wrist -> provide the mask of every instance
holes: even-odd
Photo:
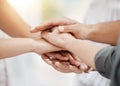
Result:
[[[75,47],[73,46],[77,46],[75,44],[78,39],[77,39],[73,38],[75,39],[69,40],[65,43],[65,46],[66,44],[65,49],[70,51]],[[72,49],[71,50],[71,48],[72,48]]]
[[[34,33],[32,33],[30,32],[31,28],[32,27],[28,26],[23,28],[27,29],[26,28],[28,29],[26,31],[22,33],[21,37],[26,38],[39,39],[41,38],[40,32]]]
[[[38,47],[38,43],[36,39],[34,39],[28,38],[31,40],[30,45],[32,48],[31,52],[35,52],[36,54]]]
[[[26,47],[26,49],[30,49],[27,51],[31,52],[34,52],[35,48],[35,43],[33,39],[29,38],[24,38],[25,41],[22,41],[23,43]]]
[[[99,26],[98,24],[93,24],[95,25],[87,25],[87,29],[88,27],[85,38],[83,39],[86,40],[95,40],[93,39],[97,36],[98,32]]]

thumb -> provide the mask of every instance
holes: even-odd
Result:
[[[69,25],[65,26],[59,26],[58,29],[59,32],[70,33],[68,32],[73,33],[75,32],[75,31],[74,27],[72,26],[74,25]]]

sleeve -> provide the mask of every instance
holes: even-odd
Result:
[[[113,65],[116,53],[116,47],[110,46],[108,46],[104,48],[99,51],[96,55],[95,60],[96,70],[102,75],[107,78],[110,78],[112,68],[112,64]]]

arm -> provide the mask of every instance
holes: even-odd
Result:
[[[31,52],[34,50],[34,46],[33,43],[34,43],[32,39],[26,38],[15,38],[11,39],[0,39],[0,59],[2,59],[8,57],[19,55],[24,53]]]
[[[118,47],[106,46],[108,47],[104,46],[101,46],[95,45],[92,43],[82,40],[76,39],[69,34],[63,33],[59,33],[58,30],[55,29],[53,32],[43,32],[42,35],[44,38],[53,44],[60,47],[64,48],[64,49],[69,51],[70,52],[75,56],[76,56],[76,59],[81,60],[91,67],[98,70],[102,75],[108,78],[110,78],[111,71],[113,64],[114,66],[115,58],[120,58],[119,57],[119,52],[120,46]],[[117,54],[117,57],[116,56]]]
[[[107,43],[112,45],[116,45],[117,43],[120,32],[120,20],[116,21],[109,22],[101,23],[100,23],[93,25],[87,26],[90,27],[91,30],[90,30],[85,39],[86,39],[98,42]]]
[[[20,18],[20,17],[16,12],[10,5],[7,1],[8,0],[0,0],[0,27],[4,32],[13,37],[25,37],[34,38],[38,38],[38,35],[36,33],[32,34],[34,33],[30,33],[30,28],[32,28],[21,19],[23,18]]]
[[[56,29],[52,32],[46,32],[46,31],[42,33],[42,37],[49,41],[51,43],[55,45],[71,52],[71,54],[72,52],[74,56],[78,58],[74,58],[77,59],[79,61],[81,60],[91,67],[95,69],[94,58],[97,52],[104,47],[106,46],[97,46],[92,43],[87,42],[87,41],[76,39],[72,36],[69,34],[66,33],[62,34],[64,33],[59,33],[57,29]],[[88,59],[89,56],[89,61]]]
[[[13,38],[9,39],[0,39],[0,59],[1,59],[14,56],[19,55],[25,53],[34,52],[40,55],[41,54],[47,53],[50,52],[58,51],[61,49],[59,48],[58,48],[52,45],[41,39],[39,42],[39,40],[35,40],[28,38]]]
[[[73,34],[76,38],[86,40],[91,40],[97,42],[105,43],[113,45],[116,45],[117,43],[120,31],[120,21],[114,21],[110,22],[99,23],[91,25],[80,24],[80,23],[72,25],[62,26],[64,27],[60,27],[57,29],[61,32],[69,32]]]
[[[43,24],[31,31],[32,32],[37,32],[42,31],[48,29],[52,29],[47,27],[61,26],[65,26],[63,28],[59,28],[57,29],[61,32],[69,32],[71,33],[77,38],[85,40],[88,39],[86,40],[91,40],[96,42],[107,43],[112,45],[116,45],[118,37],[120,30],[120,22],[119,20],[117,21],[106,22],[100,23],[95,24],[91,25],[82,24],[72,20],[66,18],[62,19],[64,18],[61,18],[57,19],[53,19]],[[69,23],[68,25],[68,21],[74,22],[73,23]]]
[[[30,29],[29,25],[26,24],[20,17],[12,7],[8,4],[6,0],[0,0],[0,28],[5,32],[8,34],[13,37],[24,38],[30,38],[39,39],[39,44],[40,42],[39,49],[38,51],[42,51],[43,49],[43,53],[45,50],[47,53],[47,49],[48,51],[53,49],[51,48],[55,49],[53,48],[59,49],[55,47],[45,41],[46,40],[40,39],[40,37],[39,33],[30,33]],[[23,49],[23,47],[26,45],[25,43],[24,41],[21,45],[19,44],[23,42],[21,42],[20,43],[21,39],[19,40],[13,39],[8,40],[4,39],[6,40],[1,40],[2,43],[1,46],[3,48],[2,46],[5,46],[4,43],[8,43],[9,46],[10,46],[9,43],[10,42],[14,43],[10,45],[12,46],[17,45],[14,47],[18,46],[17,47],[23,46],[20,48]],[[10,47],[9,47],[9,51],[10,49],[12,53],[9,53],[8,56],[4,56],[6,57],[10,56],[19,55],[18,53],[12,51],[16,50],[15,49],[11,47]],[[1,49],[2,54],[1,52],[1,54],[5,55],[6,52],[5,52],[6,48],[7,47],[3,47],[5,48],[5,50],[2,51]],[[46,50],[42,47],[46,47],[47,45],[48,49],[47,47]],[[22,55],[22,51],[17,50],[21,53]],[[42,52],[38,53],[41,54],[41,53]],[[19,41],[18,43],[17,40]],[[25,45],[22,45],[24,44],[25,44]],[[36,41],[37,43],[37,40]]]
[[[12,7],[8,4],[6,0],[0,0],[0,28],[9,35],[13,37],[31,38],[38,39],[39,39],[39,47],[38,47],[35,49],[36,53],[41,54],[48,52],[50,52],[51,50],[51,52],[56,50],[57,51],[61,49],[59,47],[59,49],[56,47],[46,42],[45,40],[41,39],[40,38],[39,33],[30,33],[30,26],[24,22]],[[2,51],[2,49],[0,52],[2,52],[0,55],[3,58],[11,56],[13,56],[21,54],[27,52],[25,49],[25,51],[21,51],[23,49],[24,50],[24,47],[26,44],[25,42],[25,45],[23,44],[19,44],[20,42],[19,43],[15,41],[17,40],[15,39],[10,39],[12,40],[4,40],[5,45],[6,43],[7,43],[9,47],[9,50],[7,47],[6,48],[4,44],[3,43],[0,47],[1,47],[5,50]],[[18,49],[16,53],[15,51],[14,46],[15,45],[16,45],[15,48],[18,47],[22,48],[20,49]],[[13,42],[11,43],[15,44],[13,45],[9,45],[9,42]],[[69,24],[73,22],[67,21],[67,24]],[[6,51],[9,52],[11,52],[6,55]],[[17,41],[21,41],[21,38],[20,40],[16,39],[19,40]],[[36,45],[37,47],[37,44],[33,44]],[[2,47],[3,45],[4,45],[4,47]],[[62,23],[61,25],[63,25]],[[3,41],[2,39],[1,41]]]

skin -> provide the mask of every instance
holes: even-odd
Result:
[[[62,25],[60,24],[65,22],[60,20],[64,18],[59,18],[57,19],[53,19],[40,26],[31,31],[31,32],[35,32],[44,31],[49,29],[51,28],[45,28],[48,27],[61,26],[56,28],[59,32],[72,33],[72,35],[78,39],[87,40],[91,40],[97,42],[105,43],[107,44],[116,45],[118,40],[120,29],[120,23],[119,19],[118,21],[107,22],[99,23],[91,25],[79,24],[81,23],[76,22],[75,24],[67,25]],[[68,38],[67,36],[63,37],[62,36],[59,40],[59,37],[57,38],[58,35],[52,34],[49,32],[50,33],[45,33],[43,34],[43,38],[44,38],[55,45],[61,47],[63,47],[67,50],[68,49],[69,50],[79,57],[81,57],[82,60],[87,63],[87,64],[95,69],[94,59],[97,52],[103,48],[106,46],[95,46],[92,44],[87,43],[84,41],[79,40],[75,41],[72,40],[70,41],[66,39],[64,38]],[[73,44],[77,47],[75,48],[79,50],[77,53],[77,50],[71,48],[73,48],[73,47],[69,47],[72,46],[72,44]],[[87,47],[92,50],[91,51],[83,48]],[[88,57],[88,54],[90,59],[90,61],[87,61]],[[65,40],[69,41],[68,43],[65,43]],[[65,44],[66,45],[69,46],[67,49],[66,48]],[[81,55],[80,54],[79,56],[80,52],[82,52]],[[68,21],[70,21],[69,18]],[[89,54],[91,52],[90,56]],[[50,24],[45,24],[48,23]],[[76,44],[73,43],[75,42]],[[62,46],[63,45],[65,46]],[[81,45],[83,46],[80,46]],[[82,58],[83,57],[85,58]]]
[[[0,39],[0,49],[1,47],[0,52],[0,59],[1,59],[14,56],[19,55],[24,53],[33,52],[34,52],[40,55],[41,54],[49,52],[59,51],[61,49],[59,48],[58,48],[48,43],[43,40],[44,41],[40,40],[41,41],[37,40],[39,41],[34,41],[33,39],[27,38],[11,38],[9,39]],[[7,55],[6,53],[7,51]]]
[[[48,44],[45,40],[41,39],[39,33],[30,33],[30,29],[29,25],[24,22],[12,7],[8,4],[6,0],[0,0],[0,14],[1,12],[0,19],[0,27],[2,31],[3,31],[12,37],[15,37],[10,39],[0,39],[1,42],[0,47],[2,47],[2,49],[0,51],[1,52],[0,55],[1,58],[5,58],[11,56],[18,55],[32,50],[31,49],[32,47],[34,51],[32,51],[41,54],[46,52],[46,53],[55,50],[53,51],[59,50],[60,50],[60,49],[54,46],[49,43]],[[28,45],[32,45],[31,44],[32,43],[33,43],[32,46],[28,46],[31,47],[26,50],[25,48],[24,50],[26,44],[25,42],[21,43],[21,41],[26,41],[28,44]],[[6,54],[6,52],[8,49],[9,48],[3,46],[7,46],[4,44],[7,44],[11,51],[8,51],[11,53]],[[17,47],[19,48],[17,52],[14,52],[14,49]],[[33,38],[30,40],[25,38]],[[31,41],[31,43],[30,42],[28,43],[27,40],[30,41]],[[14,38],[18,38],[20,39],[14,39]],[[18,44],[20,46],[17,46]],[[46,49],[46,50],[44,49],[45,47]],[[38,43],[39,41],[39,45]],[[12,46],[11,44],[12,42]],[[48,52],[47,50],[48,48]],[[23,50],[25,51],[22,51]]]
[[[61,60],[61,62],[59,62],[58,60],[54,58],[54,59],[49,59],[50,54],[47,54],[47,55],[42,55],[42,58],[46,63],[48,63],[49,65],[52,65],[53,68],[56,70],[64,73],[71,73],[74,72],[74,73],[78,73],[78,74],[83,72],[86,72],[89,71],[89,67],[88,66],[86,66],[86,64],[83,63],[81,60],[80,64],[77,66],[74,65],[74,60],[72,59],[73,57],[70,54],[66,54],[64,55],[65,57],[70,57],[71,59],[70,60],[72,60],[71,64],[72,63],[72,65],[70,64],[69,62],[67,62],[68,60],[65,60],[65,59],[64,60]],[[56,53],[53,53],[53,54],[56,54]],[[65,52],[64,52],[65,53]],[[61,54],[60,54],[61,55]],[[63,57],[63,56],[62,56]],[[73,62],[73,63],[72,62]]]
[[[73,21],[75,20],[73,20],[66,18],[57,18],[59,19],[54,19],[47,21],[49,22],[44,23],[38,27],[37,27],[33,30],[30,32],[36,32],[43,31],[49,29],[51,29],[46,27],[62,26],[62,28],[58,28],[59,32],[66,32],[64,33],[68,32],[73,34],[77,39],[90,40],[97,42],[104,43],[108,44],[115,45],[117,44],[118,36],[119,38],[120,26],[120,22],[119,20],[115,21],[107,22],[99,23],[90,25],[82,24],[78,22],[75,21],[75,22],[76,23],[69,25],[71,24],[67,25],[63,25],[64,21]]]
[[[87,42],[83,40],[80,40],[75,38],[71,35],[67,33],[59,33],[59,32],[55,27],[55,30],[53,32],[45,31],[42,33],[42,37],[47,40],[51,43],[55,45],[65,49],[66,50],[67,50],[73,54],[76,58],[74,58],[80,61],[81,60],[94,69],[95,69],[95,60],[94,62],[95,57],[98,52],[99,51],[105,47],[107,46],[97,46],[92,43]],[[86,47],[88,48],[85,48]]]
[[[20,18],[20,17],[12,7],[8,4],[6,0],[0,0],[0,26],[1,30],[8,34],[10,36],[15,38],[5,39],[0,39],[0,49],[1,47],[0,53],[0,57],[1,59],[9,57],[18,55],[29,52],[34,52],[40,55],[41,54],[46,53],[46,56],[48,52],[51,52],[61,50],[61,48],[54,46],[51,44],[42,39],[41,39],[39,31],[38,33],[30,33],[30,29],[31,29],[29,25],[24,22],[22,18]],[[63,59],[65,57],[63,56],[60,57],[60,53],[56,53],[59,55],[55,56],[57,55],[54,56],[54,53],[51,53],[52,56],[60,59],[57,61],[59,62],[61,66],[63,63],[62,64],[59,60]],[[66,21],[68,22],[63,22],[65,23],[61,25],[69,24],[73,24],[75,22]],[[63,68],[58,69],[60,70]],[[17,46],[17,51],[16,49]],[[70,62],[69,63],[71,66]],[[80,70],[82,69],[77,69]],[[7,55],[6,53],[7,51]],[[69,58],[68,56],[67,58]]]

